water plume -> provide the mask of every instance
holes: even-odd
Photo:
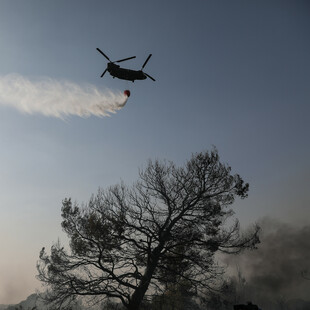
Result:
[[[0,104],[14,108],[23,113],[32,114],[41,114],[45,116],[50,116],[64,119],[71,115],[83,117],[88,117],[92,115],[100,117],[108,116],[112,113],[114,113],[123,108],[127,101],[128,97],[121,91],[114,92],[110,90],[98,90],[94,85],[81,85],[68,81],[60,81],[46,77],[34,80],[29,79],[17,74],[8,74],[10,75],[0,76]]]

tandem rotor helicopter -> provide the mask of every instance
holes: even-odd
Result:
[[[136,80],[143,80],[147,78],[147,77],[154,81],[155,81],[155,79],[143,71],[143,70],[145,66],[149,60],[151,58],[152,54],[149,55],[146,60],[142,66],[141,70],[134,70],[122,68],[118,65],[114,63],[118,63],[135,58],[137,57],[135,56],[134,56],[115,61],[111,61],[108,56],[103,53],[99,48],[96,48],[99,53],[100,53],[109,61],[105,70],[102,74],[101,76],[102,78],[107,71],[108,71],[113,78],[117,77],[117,78],[134,82]]]

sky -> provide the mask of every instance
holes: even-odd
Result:
[[[86,202],[99,187],[105,188],[122,181],[129,185],[138,178],[138,170],[150,159],[168,159],[181,166],[193,153],[217,148],[222,161],[228,164],[250,184],[249,198],[234,203],[235,214],[244,228],[267,217],[297,227],[307,227],[310,223],[309,201],[310,151],[309,136],[310,90],[310,5],[308,1],[250,1],[234,0],[207,1],[89,0],[1,0],[0,5],[0,244],[0,304],[18,303],[41,286],[35,278],[37,258],[42,247],[48,248],[59,239],[65,242],[66,238],[61,229],[61,201],[68,196],[78,203]],[[143,71],[157,79],[131,82],[114,79],[108,74],[100,78],[108,62],[95,48],[99,48],[113,60],[137,56],[121,65],[127,68],[140,69],[148,55],[153,54]],[[109,112],[110,116],[99,117],[85,111],[101,97],[109,102],[122,94],[125,89],[132,91],[126,105]],[[73,101],[79,101],[78,105],[85,113],[77,113]],[[41,109],[51,109],[44,114]]]

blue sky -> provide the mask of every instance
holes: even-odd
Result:
[[[50,78],[57,81],[68,81],[81,85],[90,84],[101,90],[122,91],[129,88],[132,94],[125,107],[112,116],[82,118],[75,115],[63,120],[38,114],[30,115],[0,103],[0,242],[1,246],[0,269],[0,304],[18,302],[34,291],[40,284],[34,279],[39,251],[44,246],[48,247],[59,238],[65,240],[60,227],[60,211],[62,198],[68,197],[84,203],[100,186],[104,188],[124,180],[128,184],[137,179],[138,171],[149,158],[167,159],[182,164],[193,153],[217,147],[222,160],[227,163],[250,184],[249,198],[235,204],[236,215],[245,227],[265,216],[269,216],[298,225],[309,224],[309,138],[310,6],[308,1],[172,1],[27,0],[1,0],[0,5],[0,77],[14,73],[29,79]],[[153,55],[144,70],[157,81],[146,80],[133,83],[111,78],[108,74],[99,78],[106,66],[106,59],[96,51],[97,46],[113,60],[134,55],[138,57],[122,64],[128,68],[139,69],[149,54]]]

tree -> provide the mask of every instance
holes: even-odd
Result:
[[[302,274],[303,279],[310,280],[310,276],[308,270],[305,269],[301,271],[301,276]]]
[[[217,150],[194,154],[190,160],[185,163],[184,167],[178,167],[172,162],[149,161],[145,169],[139,172],[140,179],[130,188],[121,183],[106,190],[99,190],[96,196],[92,196],[88,203],[80,206],[69,199],[64,199],[62,209],[62,227],[69,237],[71,250],[67,250],[58,242],[52,246],[49,256],[43,247],[37,266],[39,279],[48,286],[46,300],[59,308],[80,296],[87,296],[94,300],[106,298],[117,298],[128,310],[138,310],[143,299],[164,289],[168,280],[189,282],[193,294],[210,287],[220,271],[214,261],[214,253],[221,251],[227,253],[238,253],[244,249],[253,249],[259,241],[258,234],[259,229],[256,225],[250,233],[242,234],[237,220],[227,229],[225,221],[234,214],[229,207],[237,197],[246,198],[249,187],[239,175],[231,175],[231,168],[220,162]]]
[[[163,294],[159,295],[153,296],[152,301],[148,308],[150,310],[192,310],[196,310],[200,309],[200,308],[193,297],[191,290],[190,283],[187,283],[187,281],[179,281],[181,282],[174,283],[174,282],[167,286]]]

